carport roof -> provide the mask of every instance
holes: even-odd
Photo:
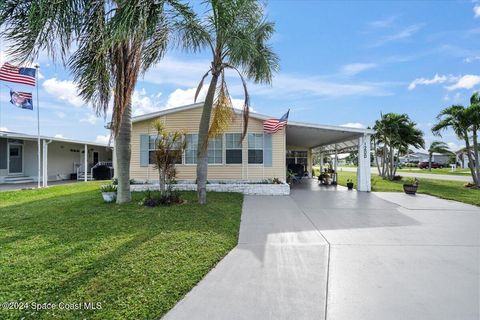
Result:
[[[351,148],[356,147],[358,138],[366,134],[373,134],[374,130],[368,129],[347,127],[315,124],[299,122],[289,121],[287,126],[286,133],[287,145],[300,146],[310,148],[321,148],[326,151],[335,149],[335,144],[337,145],[337,149],[339,152]]]

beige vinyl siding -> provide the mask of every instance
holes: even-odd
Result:
[[[208,170],[208,179],[213,180],[260,180],[270,178],[277,178],[285,180],[285,130],[281,130],[272,136],[272,167],[267,167],[257,164],[248,164],[248,138],[244,139],[242,146],[242,164],[225,164],[225,141],[223,141],[223,160],[224,164],[210,164]],[[132,136],[131,178],[139,180],[158,180],[158,172],[152,164],[147,167],[140,167],[140,135],[145,134],[153,134],[152,125],[158,118],[133,123]],[[197,134],[202,111],[201,107],[191,109],[177,112],[164,115],[159,118],[165,125],[166,130],[182,130],[186,133]],[[176,165],[178,180],[196,180],[196,165],[183,165]],[[250,117],[248,129],[249,133],[263,133],[263,124],[261,120]],[[225,133],[240,133],[242,130],[242,119],[241,115],[235,115],[234,120]]]

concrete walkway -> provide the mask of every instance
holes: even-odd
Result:
[[[307,180],[295,188],[290,196],[277,197],[247,196],[244,204],[239,243],[195,288],[166,315],[165,319],[407,319],[479,319],[480,295],[480,208],[423,195],[409,196],[399,193],[360,193],[332,187],[319,187],[314,180]]]
[[[37,182],[32,182],[34,183],[29,183],[9,184],[0,184],[0,192],[3,191],[11,191],[25,189],[34,189],[38,186]],[[74,183],[81,182],[83,181],[71,180],[63,180],[61,181],[52,181],[48,182],[48,186],[52,186],[65,184],[69,184]]]
[[[412,177],[428,179],[437,180],[457,181],[464,182],[473,182],[471,175],[452,175],[436,174],[428,173],[428,169],[423,171],[415,172],[402,172],[400,171],[396,174],[407,177]],[[341,167],[338,171],[356,172],[358,170],[353,167]],[[377,175],[378,173],[377,168],[371,167],[371,175]]]

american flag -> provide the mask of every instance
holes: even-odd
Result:
[[[13,65],[9,63],[4,63],[0,69],[0,80],[28,85],[35,86],[36,82],[35,76],[36,74],[36,69],[34,68],[18,67]]]
[[[33,104],[32,93],[24,92],[18,92],[11,90],[10,89],[10,94],[11,98],[10,102],[14,105],[19,108],[33,110]]]
[[[263,124],[264,132],[271,134],[275,133],[279,130],[287,125],[289,113],[290,109],[279,119],[269,119],[264,121]]]

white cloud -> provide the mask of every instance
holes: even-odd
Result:
[[[349,122],[351,123],[346,123],[339,126],[345,127],[356,128],[363,129],[361,128],[366,128],[366,126],[364,124],[356,122]]]
[[[110,135],[97,135],[95,141],[97,143],[108,144],[110,139]]]
[[[450,150],[454,152],[464,148],[466,146],[453,142],[448,142],[447,144]]]
[[[76,107],[80,107],[85,105],[85,103],[78,94],[77,86],[75,85],[73,81],[67,80],[58,80],[55,78],[44,80],[43,84],[43,88],[50,94],[60,100],[65,101]]]
[[[66,115],[65,113],[60,111],[61,112],[57,112],[55,113],[58,118],[63,119],[67,116]]]
[[[417,85],[428,85],[440,83],[444,83],[445,82],[451,78],[451,76],[441,75],[435,74],[433,78],[431,79],[422,78],[418,78],[414,80],[409,84],[408,89],[408,90],[412,90],[416,88]]]
[[[474,13],[474,17],[476,18],[480,17],[480,5],[475,5],[473,9]]]
[[[194,99],[196,88],[192,88],[188,89],[177,89],[170,94],[165,107],[166,109],[195,103],[194,102]],[[198,95],[197,101],[204,101],[208,89],[205,85],[200,92],[199,97]]]
[[[405,28],[394,34],[388,35],[381,38],[375,43],[370,47],[377,47],[393,41],[403,40],[411,37],[420,30],[423,26],[423,24],[414,24],[416,25],[411,25]]]
[[[344,75],[352,76],[364,71],[371,69],[376,67],[377,65],[373,63],[352,63],[354,64],[349,64],[342,66],[341,71]]]
[[[446,89],[450,91],[460,89],[471,89],[475,86],[480,83],[480,76],[476,75],[465,75],[461,77],[460,77],[457,82],[450,86],[447,86]]]
[[[194,96],[197,88],[190,88],[188,89],[177,89],[171,93],[168,97],[167,104],[166,102],[165,109],[167,109],[192,104],[194,103]],[[244,99],[235,98],[231,97],[232,104],[234,108],[239,109],[243,109]],[[208,89],[205,85],[201,91],[197,99],[197,102],[201,102],[205,100],[206,94]],[[250,106],[250,111],[254,112],[253,108]]]
[[[446,101],[451,101],[451,102],[456,104],[461,102],[464,98],[462,94],[460,92],[456,92],[453,96],[446,94],[443,99]]]
[[[463,60],[466,63],[470,63],[480,60],[480,56],[471,56],[473,57],[468,57]]]
[[[65,137],[61,134],[55,134],[54,137],[57,138],[65,139]]]
[[[133,116],[137,116],[153,112],[161,110],[156,101],[154,101],[158,99],[149,97],[145,89],[135,90],[133,94],[132,99]],[[155,96],[155,97],[159,95],[160,93]]]
[[[383,19],[372,21],[369,24],[370,27],[379,28],[384,28],[392,26],[393,23],[395,22],[396,18],[395,16],[393,16]]]
[[[10,130],[6,127],[0,127],[0,131],[8,131]]]
[[[336,81],[319,77],[313,77],[298,75],[289,75],[281,74],[274,77],[272,87],[262,86],[254,86],[249,88],[250,94],[256,94],[270,96],[288,98],[308,95],[320,97],[328,97],[332,98],[350,96],[386,96],[392,94],[383,88],[385,83],[362,82],[348,83],[340,83]]]
[[[93,114],[90,114],[85,118],[80,119],[80,122],[85,122],[89,123],[93,125],[95,125],[98,118]]]
[[[192,87],[197,86],[203,75],[207,72],[210,67],[210,61],[206,60],[180,60],[171,56],[168,56],[163,59],[153,68],[146,73],[144,77],[145,81],[157,84],[166,84],[164,83],[172,84],[179,87]]]

